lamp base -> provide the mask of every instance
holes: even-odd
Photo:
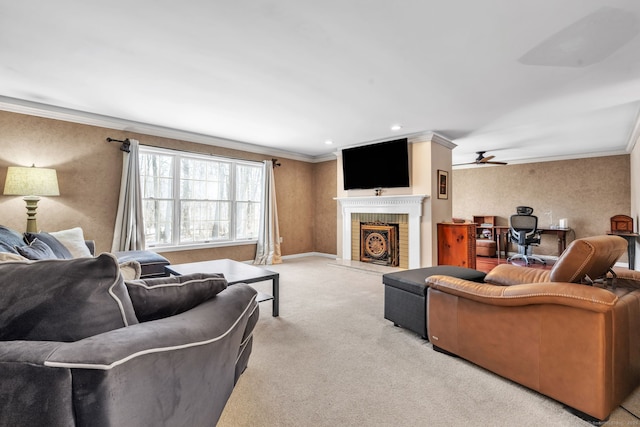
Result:
[[[35,196],[26,196],[22,199],[26,201],[27,217],[28,217],[26,231],[32,233],[37,233],[37,227],[36,216],[37,204],[41,197]]]

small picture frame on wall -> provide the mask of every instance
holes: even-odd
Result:
[[[438,190],[437,199],[448,199],[448,189],[449,185],[448,178],[449,174],[448,171],[438,170],[437,173]]]

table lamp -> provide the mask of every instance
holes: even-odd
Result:
[[[4,195],[18,195],[22,196],[26,203],[27,215],[27,232],[37,232],[36,214],[37,204],[41,196],[59,196],[59,191],[56,170],[45,168],[39,168],[33,167],[8,167],[4,190]]]

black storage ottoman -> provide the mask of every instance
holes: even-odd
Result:
[[[487,273],[472,269],[454,266],[436,266],[424,268],[407,270],[382,275],[385,287],[384,302],[384,318],[391,321],[396,325],[413,331],[423,338],[428,340],[427,327],[427,287],[425,282],[427,278],[433,275],[445,275],[482,283]]]
[[[122,251],[114,253],[120,263],[121,263],[133,260],[141,264],[141,278],[166,277],[168,275],[164,267],[170,264],[169,260],[155,252],[144,250],[139,250],[135,251]]]

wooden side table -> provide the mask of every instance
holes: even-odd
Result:
[[[631,232],[610,231],[606,234],[610,235],[614,235],[622,237],[626,239],[628,244],[628,261],[629,269],[635,270],[635,243],[637,238],[640,234]]]

